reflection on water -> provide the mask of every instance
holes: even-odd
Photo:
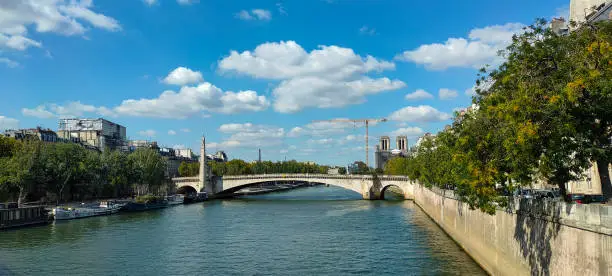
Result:
[[[175,275],[179,274],[244,275],[319,275],[371,274],[380,275],[484,274],[482,270],[417,207],[410,201],[360,201],[360,195],[338,188],[318,186],[285,193],[253,196],[241,199],[208,202],[141,213],[130,213],[70,221],[0,233],[0,274],[31,275]]]

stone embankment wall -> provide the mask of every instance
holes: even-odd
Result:
[[[495,275],[612,275],[612,205],[594,205],[566,204],[562,202],[536,201],[526,200],[514,202],[510,208],[498,210],[495,215],[489,215],[478,210],[470,210],[468,205],[455,199],[452,191],[425,188],[421,185],[414,185],[414,200],[433,220],[489,273]]]

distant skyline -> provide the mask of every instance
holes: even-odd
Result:
[[[0,94],[0,129],[42,127],[57,129],[59,117],[101,117],[126,126],[128,138],[155,140],[161,145],[180,148],[189,147],[198,153],[201,134],[206,136],[208,153],[223,149],[231,158],[257,160],[260,147],[263,160],[295,159],[333,165],[345,165],[364,158],[364,128],[350,123],[311,122],[337,118],[388,118],[389,122],[379,123],[370,128],[370,145],[373,149],[381,135],[391,136],[393,147],[396,135],[407,135],[409,147],[425,132],[435,133],[451,122],[453,112],[470,105],[477,70],[487,64],[494,66],[504,61],[495,53],[509,44],[512,36],[537,18],[568,17],[569,1],[444,1],[424,2],[402,1],[205,1],[183,0],[81,1],[42,1],[36,5],[17,0],[0,2]],[[372,149],[369,163],[374,162]]]

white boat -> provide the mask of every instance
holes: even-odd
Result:
[[[168,202],[168,205],[172,206],[175,205],[183,204],[184,202],[184,195],[180,194],[174,194],[176,195],[168,196],[166,198]]]
[[[58,207],[53,209],[53,215],[56,220],[67,220],[81,218],[96,216],[108,215],[116,213],[122,208],[124,204],[122,204],[110,201],[102,201],[99,206],[81,207]]]

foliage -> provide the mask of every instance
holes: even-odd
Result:
[[[384,170],[391,174],[406,174],[426,185],[453,186],[457,194],[472,207],[491,213],[495,211],[495,206],[506,203],[497,190],[512,191],[518,187],[527,186],[541,178],[558,186],[564,195],[567,181],[579,179],[592,162],[598,163],[600,168],[606,168],[612,158],[612,22],[605,21],[592,25],[584,25],[565,36],[557,35],[547,28],[545,20],[538,20],[535,24],[526,28],[522,34],[514,37],[513,42],[502,54],[506,62],[492,71],[481,70],[477,84],[477,94],[473,99],[476,108],[463,114],[457,114],[452,127],[439,133],[435,139],[426,139],[409,159],[392,159]],[[609,199],[612,191],[606,169],[600,170],[604,193]]]
[[[141,148],[131,153],[128,157],[132,164],[132,169],[135,175],[136,189],[138,194],[149,193],[149,192],[158,190],[162,187],[166,165],[165,161],[162,157],[155,149]]]
[[[234,159],[224,163],[211,161],[207,164],[210,166],[213,174],[218,176],[227,175],[265,174],[292,173],[318,173],[325,174],[330,167],[304,162],[299,162],[294,160],[273,162],[269,161],[256,162],[248,163],[239,159]]]
[[[391,175],[408,175],[408,163],[409,165],[408,159],[404,158],[396,157],[398,158],[393,158],[388,161],[385,165],[384,172],[384,174]]]
[[[364,162],[360,161],[353,162],[355,163],[353,164],[356,165],[356,171],[350,173],[357,174],[370,174],[370,168]]]
[[[137,203],[152,203],[159,202],[163,200],[163,197],[147,194],[147,195],[136,196],[135,201]]]
[[[182,161],[178,169],[180,177],[187,177],[198,176],[199,172],[199,163],[197,162],[188,162]]]
[[[78,144],[66,143],[45,143],[35,140],[18,141],[12,138],[0,137],[0,147],[3,153],[0,159],[0,201],[16,199],[20,202],[27,200],[80,200],[92,198],[114,197],[129,196],[134,190],[134,184],[147,191],[159,191],[163,188],[165,165],[160,155],[151,150],[141,152],[137,151],[131,154],[117,151],[107,151],[103,153],[88,150]]]

